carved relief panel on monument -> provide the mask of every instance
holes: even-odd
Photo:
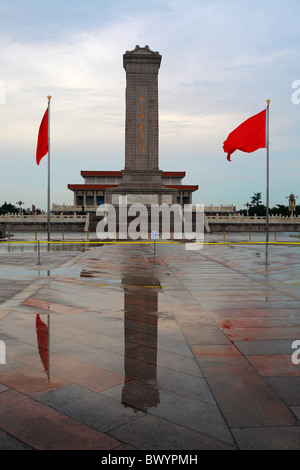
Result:
[[[148,86],[137,86],[136,107],[136,155],[143,155],[148,154]]]

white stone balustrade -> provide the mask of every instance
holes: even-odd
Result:
[[[231,205],[225,205],[215,206],[211,205],[207,206],[205,205],[204,207],[204,211],[207,212],[235,212],[236,209],[235,206]]]
[[[266,223],[266,216],[248,216],[237,214],[219,215],[218,213],[215,215],[205,215],[209,223],[255,223]],[[0,215],[0,222],[47,222],[47,214],[32,215],[14,214]],[[56,215],[52,214],[50,218],[51,222],[86,222],[87,216],[86,214],[77,214],[73,212],[72,214],[65,214],[61,213]],[[269,223],[287,223],[300,224],[300,216],[280,216],[277,215],[269,217]],[[74,211],[74,206],[72,206],[72,207]]]
[[[259,223],[266,224],[266,216],[247,216],[238,214],[220,215],[218,214],[211,216],[206,216],[209,223],[245,223],[243,224],[252,223]],[[269,217],[269,223],[287,223],[300,224],[300,216],[283,216],[273,215]]]
[[[204,206],[204,211],[207,212],[213,212],[217,213],[218,211],[222,213],[230,212],[234,212],[236,208],[232,205],[224,205],[216,206],[210,205],[208,206]],[[52,207],[52,211],[60,211],[67,212],[82,211],[82,205],[67,205],[63,204],[61,205],[57,204],[53,204]],[[96,210],[98,206],[96,205],[85,205],[84,208],[85,211],[94,211]],[[193,205],[193,210],[196,206]]]
[[[24,223],[29,222],[27,223],[36,222],[47,222],[47,214],[26,215],[20,214],[12,214],[8,213],[0,216],[0,222],[20,222]],[[71,215],[67,215],[62,213],[58,215],[51,214],[50,219],[51,222],[86,222],[86,215],[79,215],[74,213]]]
[[[80,212],[82,211],[82,207],[84,207],[85,212],[90,211],[94,211],[96,210],[98,206],[96,205],[69,205],[61,204],[63,205],[53,204],[52,207],[52,211],[73,212],[75,211]]]

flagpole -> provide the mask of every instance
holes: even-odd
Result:
[[[265,263],[267,266],[268,262],[268,253],[269,231],[269,109],[270,99],[267,99],[266,120],[266,150],[267,148],[266,157],[266,190],[266,259]]]
[[[50,95],[46,98],[48,98],[48,187],[47,208],[47,229],[48,235],[47,238],[49,243],[50,241],[50,102],[52,97]],[[50,251],[50,246],[48,243],[48,251]]]

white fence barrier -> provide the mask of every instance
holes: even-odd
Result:
[[[266,224],[266,217],[260,216],[255,216],[233,215],[228,215],[226,216],[217,214],[212,216],[206,216],[209,223],[237,223],[250,224],[257,223]],[[290,223],[295,224],[300,224],[300,216],[269,216],[269,223],[276,223],[280,224],[284,223],[286,224]]]
[[[266,224],[266,217],[258,216],[231,215],[221,215],[217,214],[215,215],[205,215],[205,217],[209,223],[243,223],[248,224],[257,223]],[[47,222],[47,214],[35,215],[11,214],[0,215],[0,222],[20,222],[24,223],[29,222]],[[56,215],[51,215],[50,220],[52,222],[87,222],[88,218],[88,214],[64,214],[63,213]],[[300,216],[269,216],[269,223],[285,223],[300,224]]]
[[[29,222],[27,223],[38,222],[47,222],[47,214],[35,215],[11,214],[0,215],[0,222],[20,222],[24,223]],[[52,222],[86,222],[87,217],[84,215],[73,214],[71,215],[60,214],[58,215],[51,215],[50,220]]]

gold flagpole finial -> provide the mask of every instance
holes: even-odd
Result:
[[[269,99],[266,100],[268,107],[269,105],[271,100]]]
[[[49,95],[46,97],[48,98],[48,102],[50,102],[50,101],[52,97],[53,96]]]

